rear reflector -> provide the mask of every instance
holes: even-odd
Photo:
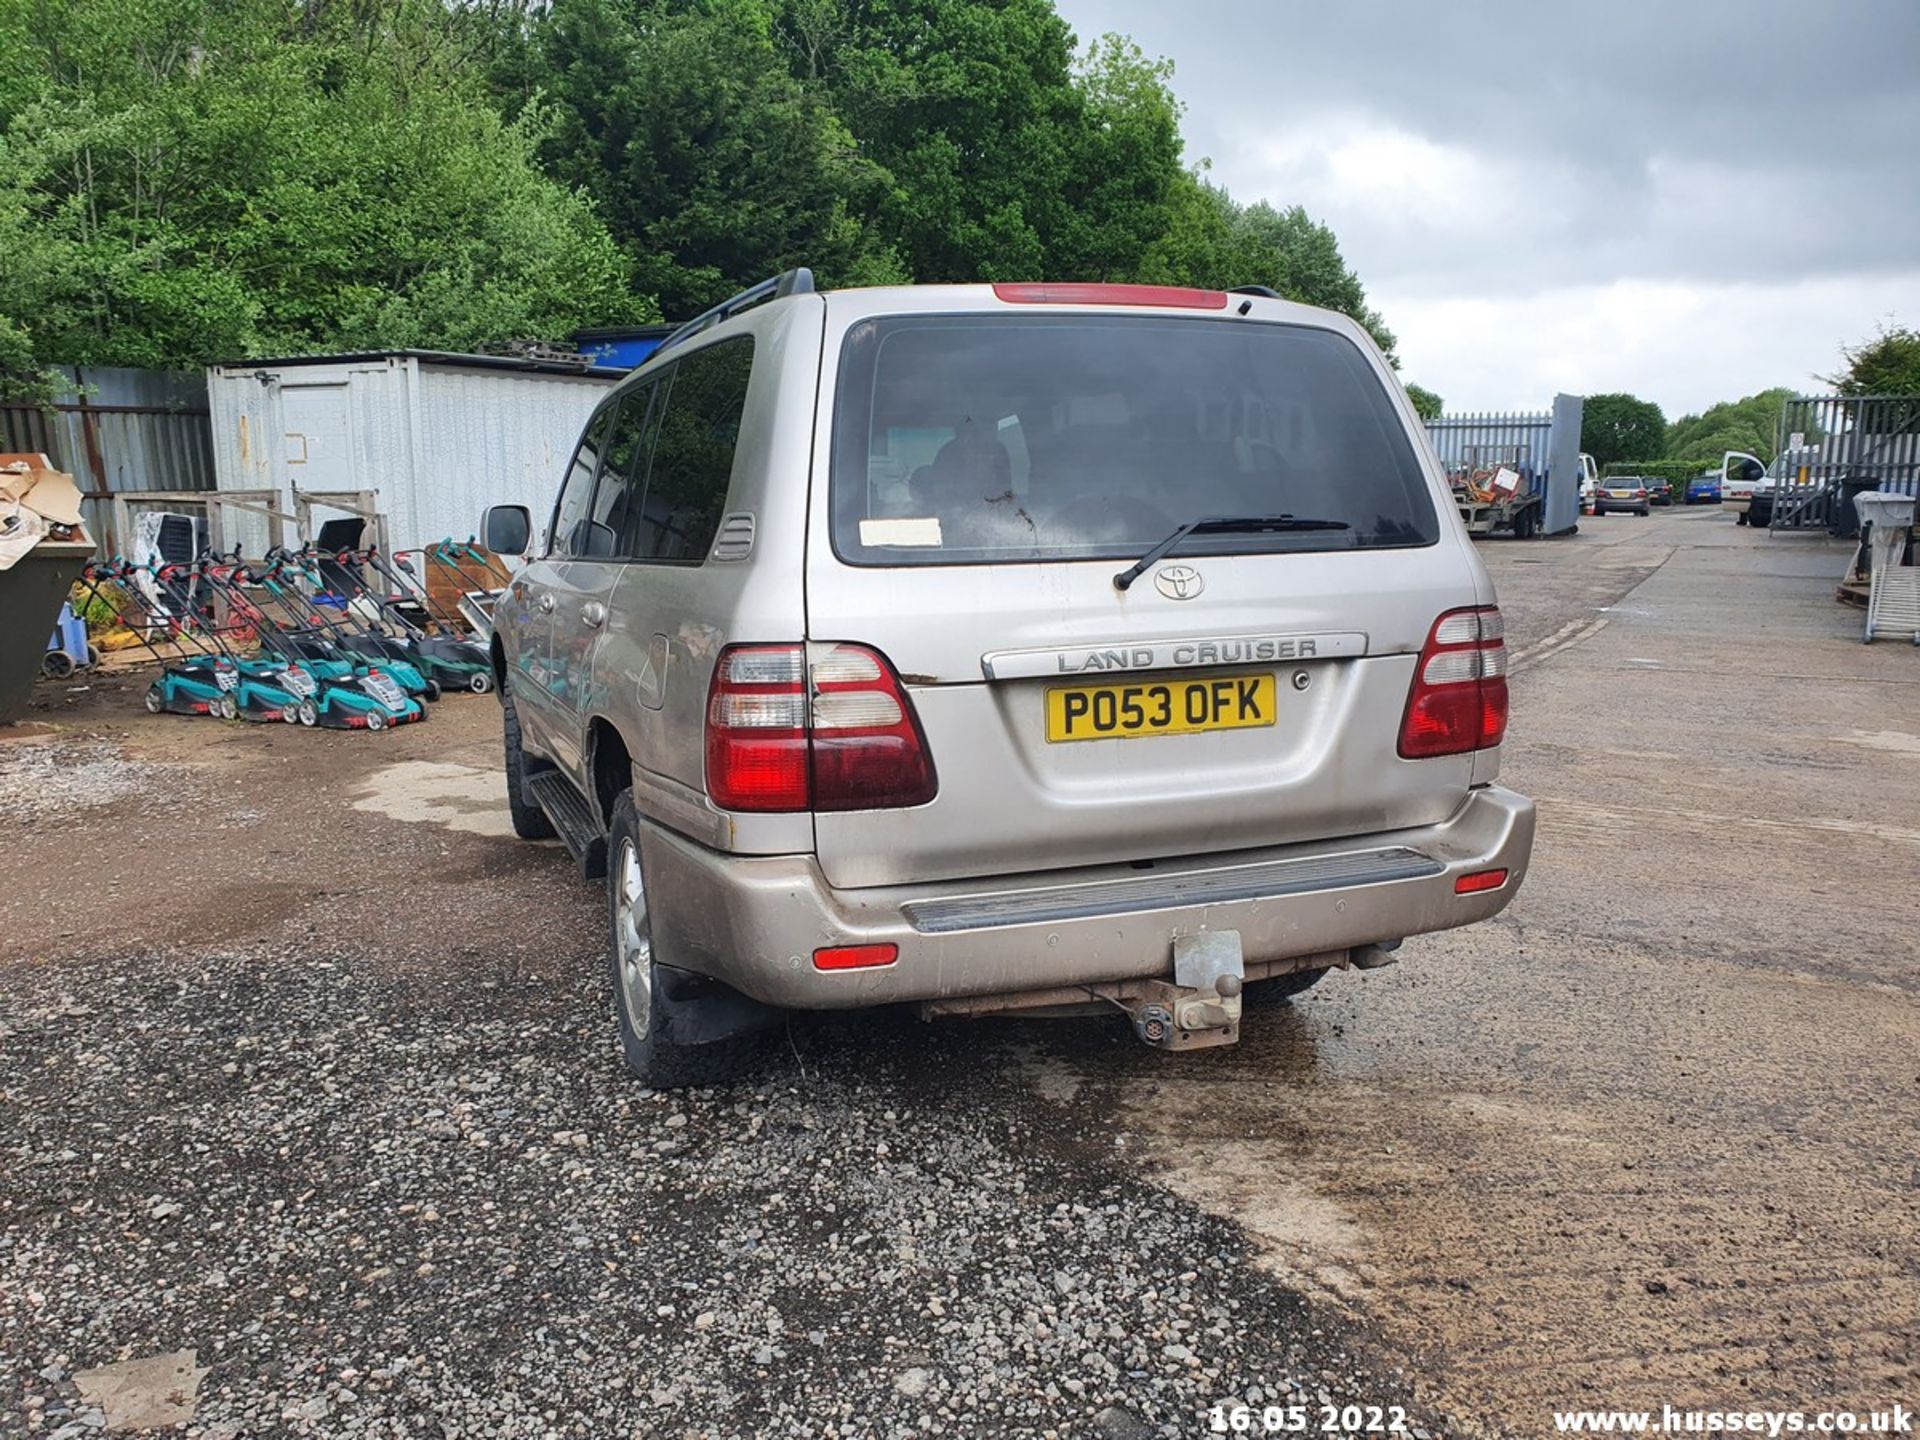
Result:
[[[1404,717],[1398,752],[1403,759],[1417,759],[1465,753],[1501,744],[1508,717],[1507,659],[1502,618],[1497,608],[1485,607],[1448,612],[1437,619],[1419,658]]]
[[[1001,283],[993,286],[997,298],[1008,303],[1113,305],[1224,310],[1229,299],[1224,292],[1193,288],[1150,285],[1092,283],[1043,284],[1031,283],[1011,284]]]
[[[1455,893],[1462,895],[1479,893],[1499,889],[1506,883],[1509,872],[1504,868],[1470,873],[1459,876],[1455,883]]]
[[[897,958],[897,946],[889,943],[857,946],[828,947],[816,950],[813,956],[814,967],[819,970],[839,970],[882,967],[893,964]]]

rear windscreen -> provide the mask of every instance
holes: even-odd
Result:
[[[851,328],[840,358],[830,484],[835,552],[851,564],[947,564],[1136,557],[1196,518],[1281,516],[1339,522],[1343,528],[1195,534],[1182,543],[1181,555],[1418,546],[1438,540],[1438,518],[1412,445],[1381,382],[1354,344],[1329,330],[1255,322],[1145,317],[988,315],[881,318]]]

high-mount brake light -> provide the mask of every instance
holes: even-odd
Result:
[[[1500,745],[1508,720],[1507,658],[1502,617],[1496,607],[1483,607],[1446,612],[1437,619],[1420,656],[1406,706],[1398,749],[1401,758],[1420,759],[1465,753]]]
[[[1078,304],[1225,310],[1229,297],[1224,292],[1188,287],[1103,283],[997,283],[993,287],[996,298],[1009,303],[1044,304]]]
[[[929,802],[937,791],[935,772],[912,705],[893,669],[879,653],[859,644],[829,644],[812,646],[811,674],[806,646],[730,646],[718,659],[710,688],[706,722],[706,776],[709,795],[719,809],[750,812],[836,811],[907,807]]]

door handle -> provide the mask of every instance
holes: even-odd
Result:
[[[555,602],[552,594],[543,592],[539,595],[537,603],[539,609],[544,613],[551,613],[555,607]]]
[[[583,622],[590,628],[597,628],[605,621],[607,611],[604,605],[599,602],[588,602],[583,606],[581,614]]]

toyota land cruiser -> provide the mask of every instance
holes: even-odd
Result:
[[[587,876],[606,879],[615,1016],[629,1068],[655,1086],[721,1078],[781,1010],[912,1003],[928,1016],[1123,1010],[1149,1043],[1176,1050],[1237,1040],[1243,1003],[1300,992],[1331,969],[1387,964],[1404,937],[1483,920],[1507,905],[1526,873],[1533,833],[1532,802],[1496,784],[1508,707],[1501,614],[1410,403],[1367,335],[1343,316],[1249,293],[1117,285],[1009,284],[817,292],[804,269],[754,287],[683,327],[600,404],[585,426],[538,546],[524,506],[488,512],[488,546],[527,559],[494,611],[493,664],[504,713],[508,799],[519,835],[561,835]]]

